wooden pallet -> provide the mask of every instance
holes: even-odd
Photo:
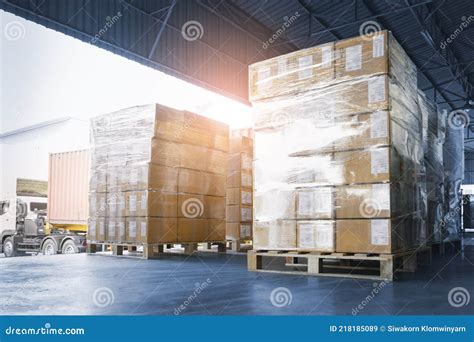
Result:
[[[231,250],[235,252],[247,252],[252,249],[252,241],[250,240],[227,240],[227,249]]]
[[[88,241],[87,249],[87,253],[93,254],[99,251],[99,245],[101,251],[111,250],[113,256],[124,256],[124,251],[128,251],[127,256],[137,257],[141,257],[145,259],[150,259],[157,258],[166,254],[182,254],[189,255],[198,252],[198,243],[179,243],[183,249],[174,249],[174,244],[154,244],[132,243],[118,243],[95,241]],[[226,253],[226,244],[222,241],[217,241],[215,242],[207,242],[201,244],[217,244],[217,251],[220,253]],[[137,251],[141,248],[141,252]]]
[[[432,256],[430,247],[421,247],[414,250],[395,254],[366,254],[344,253],[329,253],[302,251],[283,251],[261,250],[250,251],[247,253],[248,267],[249,271],[267,272],[289,274],[294,274],[314,276],[323,276],[383,280],[393,281],[395,272],[415,272],[418,265],[430,265]],[[285,258],[284,269],[275,269],[275,265],[266,265],[264,270],[263,257]]]

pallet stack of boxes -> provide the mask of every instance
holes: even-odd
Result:
[[[425,215],[421,209],[425,200],[425,192],[417,185],[424,175],[422,135],[422,120],[417,97],[417,69],[389,32],[383,31],[370,36],[357,37],[299,51],[250,65],[250,98],[254,108],[255,138],[254,173],[254,250],[293,250],[353,253],[394,253],[418,246],[423,235]]]
[[[232,248],[238,250],[241,242],[252,241],[253,202],[253,193],[252,184],[253,174],[252,170],[253,156],[253,131],[250,129],[231,130],[229,146],[229,162],[227,180],[226,211],[226,218],[227,222],[226,229],[226,239],[232,242]]]
[[[225,242],[225,201],[229,138],[228,126],[187,111],[181,111],[158,105],[145,105],[126,109],[93,118],[91,122],[91,164],[89,240],[98,242],[136,244],[140,245],[207,242]]]

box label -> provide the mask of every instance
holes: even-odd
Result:
[[[116,225],[118,226],[118,231],[119,235],[117,236],[121,237],[125,237],[125,227],[124,222],[120,222]]]
[[[242,173],[241,176],[241,180],[242,186],[247,187],[251,187],[252,185],[252,176],[247,174]]]
[[[345,66],[345,70],[348,71],[352,71],[361,69],[362,65],[362,45],[359,44],[351,47],[347,47],[345,50],[346,55]]]
[[[147,226],[146,222],[141,222],[141,235],[142,237],[146,237],[147,233]]]
[[[99,224],[99,233],[100,235],[104,235],[105,233],[105,225],[104,221],[100,221]]]
[[[317,214],[324,214],[331,215],[332,211],[332,188],[315,188],[311,191],[300,192],[298,196],[298,215],[304,215],[309,216]]]
[[[137,196],[135,195],[130,195],[129,198],[129,211],[132,212],[136,212],[137,210]]]
[[[298,235],[298,247],[307,248],[314,248],[315,246],[315,242],[313,236],[313,227],[314,225],[309,223],[305,223],[303,224],[299,224]]]
[[[147,195],[145,194],[141,195],[140,198],[141,205],[140,207],[142,211],[146,210],[147,208]]]
[[[141,168],[141,182],[145,182],[144,183],[148,182],[148,177],[149,179],[148,174],[149,170],[148,165],[146,165]]]
[[[108,228],[108,235],[111,236],[115,236],[115,221],[109,221]]]
[[[252,194],[251,192],[242,190],[241,193],[241,204],[252,204]]]
[[[242,224],[241,226],[240,224],[240,238],[249,237],[251,237],[251,225],[246,224]]]
[[[123,193],[120,193],[118,199],[119,207],[119,211],[124,211],[125,209],[125,197]]]
[[[131,237],[135,238],[136,236],[136,221],[129,221],[128,229],[128,233],[129,237]]]
[[[378,209],[381,210],[390,210],[390,185],[388,184],[373,184],[372,187],[372,198],[374,202],[378,205]]]
[[[117,209],[117,195],[115,192],[113,195],[112,193],[109,199],[109,204],[108,202],[109,208],[111,213],[116,213]]]
[[[307,56],[303,56],[298,58],[298,77],[300,80],[303,79],[310,77],[313,75],[313,58],[312,54]]]
[[[252,219],[252,209],[250,208],[241,208],[241,216],[242,220],[247,221],[251,221]]]
[[[374,174],[388,173],[389,171],[389,156],[388,149],[386,148],[382,148],[378,149],[375,149],[371,151],[371,173]]]
[[[88,234],[90,238],[95,238],[96,232],[96,227],[97,223],[96,220],[91,220],[89,223],[88,230]]]
[[[388,245],[389,243],[389,220],[384,220],[374,219],[376,220],[371,220],[371,244],[374,245]]]
[[[332,63],[332,48],[329,46],[325,46],[321,48],[322,58],[321,67],[324,68],[331,67]]]
[[[90,207],[92,212],[95,212],[97,209],[97,196],[93,195],[94,196],[90,196]]]
[[[252,158],[249,156],[245,154],[242,154],[242,169],[249,170],[253,169],[252,168]]]
[[[373,58],[377,58],[385,56],[384,55],[384,35],[378,35],[373,37]]]
[[[378,76],[380,77],[376,77],[369,79],[368,84],[368,102],[369,104],[373,103],[382,102],[386,100],[385,89],[385,76]]]
[[[370,128],[371,139],[383,138],[387,138],[389,133],[388,130],[388,112],[384,111],[379,111],[381,112],[376,112],[371,115],[370,117],[371,123]]]
[[[281,58],[280,60],[279,58],[277,62],[278,66],[278,75],[282,75],[286,73],[287,71],[287,59],[285,58]]]
[[[271,85],[271,81],[270,76],[271,75],[270,68],[266,67],[264,68],[260,68],[257,73],[257,91],[261,92],[265,92]]]

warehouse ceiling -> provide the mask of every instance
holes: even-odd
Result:
[[[20,16],[165,72],[243,101],[247,101],[247,68],[249,64],[281,54],[327,42],[358,35],[362,31],[377,29],[390,29],[419,68],[419,86],[423,89],[442,106],[448,110],[464,108],[467,98],[474,99],[474,1],[470,0],[287,0],[117,0],[0,0],[0,8]],[[276,40],[270,43],[270,38],[276,36]]]

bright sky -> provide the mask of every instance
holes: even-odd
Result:
[[[1,36],[0,41],[0,133],[52,119],[67,116],[71,116],[87,120],[89,117],[136,105],[158,102],[172,107],[190,110],[227,123],[233,127],[246,127],[251,125],[250,108],[240,103],[142,65],[94,46],[28,21],[4,11],[0,11]]]

